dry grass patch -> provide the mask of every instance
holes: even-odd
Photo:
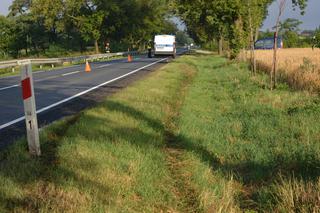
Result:
[[[292,88],[301,89],[306,89],[315,92],[320,92],[320,49],[302,48],[293,48],[291,49],[280,49],[278,52],[278,59],[279,77],[287,81]],[[270,71],[272,67],[273,55],[273,50],[257,50],[256,53],[257,61],[257,65],[258,69],[266,72]],[[241,54],[240,58],[243,60],[249,60],[250,56],[250,52],[246,51]]]

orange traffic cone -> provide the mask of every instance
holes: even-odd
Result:
[[[89,63],[87,59],[86,61],[85,72],[91,72],[91,68]]]
[[[128,58],[128,62],[132,62],[132,57],[129,53]]]

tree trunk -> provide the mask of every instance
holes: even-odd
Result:
[[[276,29],[276,31],[274,35],[274,48],[273,59],[273,63],[272,70],[270,74],[271,85],[270,89],[272,90],[275,89],[276,83],[276,78],[277,62],[277,52],[278,46],[277,48],[278,34],[278,29]]]
[[[250,4],[248,0],[248,6],[249,20],[250,36],[250,62],[251,70],[252,74],[256,75],[256,70],[255,53],[255,42],[254,29],[252,21],[251,5]]]
[[[98,40],[95,40],[95,50],[96,54],[99,54],[99,49]]]
[[[271,90],[275,89],[276,85],[276,81],[277,63],[277,57],[278,43],[278,39],[279,27],[280,19],[282,15],[286,5],[286,1],[288,0],[280,0],[279,5],[279,13],[277,17],[276,26],[276,30],[274,36],[274,47],[273,60],[273,64],[272,69],[270,73],[270,82],[271,80],[270,88]]]
[[[218,50],[218,54],[221,55],[223,54],[223,36],[220,36],[219,40],[218,44],[219,42],[218,46],[219,44]]]
[[[254,71],[255,74],[257,71],[257,62],[256,58],[255,49],[254,50],[253,57],[253,61],[254,65],[253,63]],[[254,39],[254,43],[258,40],[259,34],[259,28],[256,28],[255,36]]]
[[[250,50],[251,54],[250,55],[250,59],[251,71],[254,75],[255,73],[254,63],[255,59],[255,50],[253,36],[250,36]],[[251,33],[250,33],[251,35],[253,34]]]

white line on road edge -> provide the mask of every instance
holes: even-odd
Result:
[[[5,88],[0,88],[0,92],[1,91],[12,88],[20,86],[18,85],[11,85],[13,86],[3,87]]]
[[[62,74],[62,76],[66,76],[78,73],[81,71],[74,71],[76,72],[65,73],[67,74]]]
[[[43,108],[39,110],[37,110],[37,114],[41,113],[57,106],[67,102],[78,97],[97,89],[101,87],[106,85],[123,78],[133,74],[139,71],[154,65],[160,62],[167,60],[169,58],[166,58],[162,59],[147,65],[132,71],[128,73],[113,79],[98,85],[82,92],[70,97],[53,104]],[[19,122],[23,121],[26,118],[23,116],[0,126],[0,130],[1,130]]]

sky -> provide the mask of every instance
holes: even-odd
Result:
[[[8,13],[8,9],[11,4],[13,1],[14,0],[0,0],[0,14],[3,15],[7,15]]]
[[[292,10],[292,6],[290,2],[290,0],[288,0],[287,6],[285,11],[282,17],[282,21],[283,20],[287,18],[296,18],[304,22],[303,23],[300,27],[302,30],[313,29],[314,29],[320,26],[320,0],[308,0],[308,6],[306,10],[306,14],[303,16],[301,16],[299,10],[294,11]],[[277,4],[277,0],[269,7],[269,14],[263,25],[262,29],[271,29],[275,24],[276,16],[278,12]],[[0,0],[0,14],[5,15],[9,14],[8,13],[8,8],[11,4],[13,0]]]
[[[305,30],[315,29],[319,27],[320,25],[320,0],[308,0],[308,6],[307,6],[305,15],[303,16],[300,15],[300,10],[293,11],[291,3],[289,0],[287,0],[286,10],[285,11],[281,19],[281,20],[285,20],[287,18],[295,18],[300,20],[304,23],[300,26],[300,29]],[[271,29],[274,25],[275,27],[276,19],[279,10],[277,0],[269,7],[269,14],[263,25],[262,29]]]

